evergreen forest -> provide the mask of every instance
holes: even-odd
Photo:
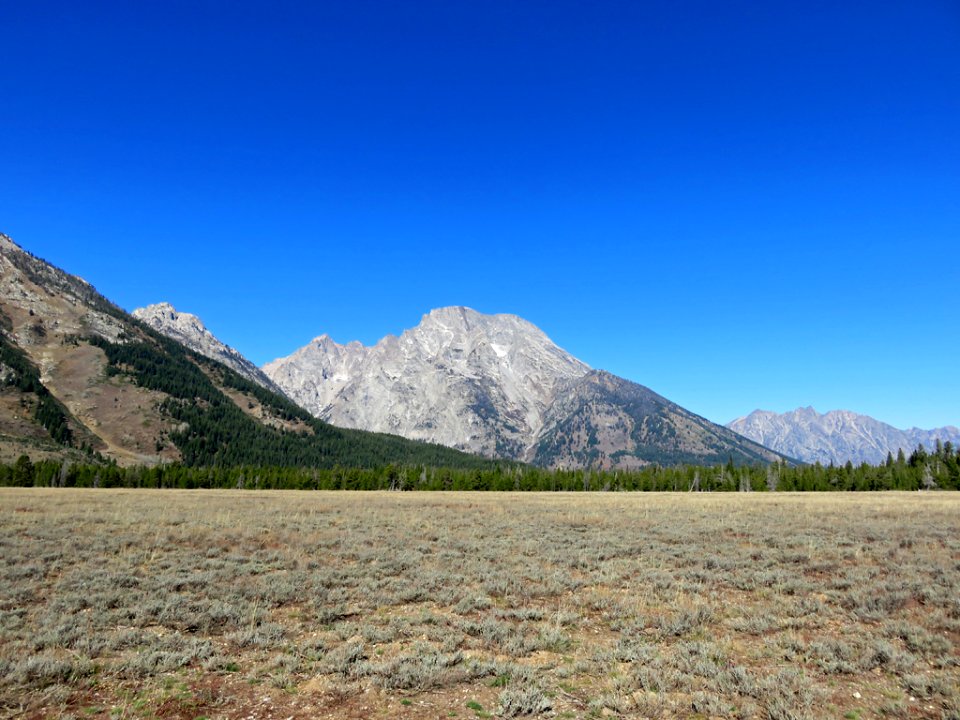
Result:
[[[720,465],[663,467],[652,465],[639,470],[549,470],[526,465],[485,461],[473,468],[433,466],[426,464],[387,464],[376,466],[293,467],[276,465],[247,465],[189,466],[182,464],[124,468],[113,464],[82,464],[49,460],[33,462],[25,455],[9,466],[0,464],[0,486],[163,488],[182,488],[337,490],[578,491],[697,491],[706,492],[797,491],[960,490],[960,451],[947,442],[928,452],[921,445],[907,457],[902,452],[879,465],[793,465],[785,464],[736,466],[731,462]]]

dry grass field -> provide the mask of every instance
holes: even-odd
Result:
[[[428,494],[4,489],[0,496],[0,717],[209,719],[579,717],[720,718],[960,718],[960,494]]]

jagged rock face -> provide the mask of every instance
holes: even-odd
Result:
[[[638,385],[606,373],[593,370],[552,343],[542,330],[514,315],[483,315],[467,308],[455,307],[431,311],[416,328],[366,347],[356,342],[339,345],[324,334],[290,356],[265,365],[264,370],[293,400],[317,416],[336,425],[398,434],[487,455],[526,461],[553,467],[634,467],[654,462],[670,463],[691,462],[775,460],[779,456],[697,416]]]
[[[901,448],[907,455],[920,444],[932,449],[937,439],[960,444],[960,429],[950,426],[932,430],[911,429],[901,430],[870,417],[843,410],[834,410],[821,415],[810,406],[781,414],[759,410],[729,423],[727,427],[768,447],[810,463],[837,464],[866,462],[876,464],[884,461],[890,452],[895,456]]]
[[[265,365],[263,371],[299,404],[317,416],[336,425],[394,433],[410,438],[435,442],[480,454],[522,459],[528,456],[558,383],[585,375],[590,368],[555,345],[541,330],[514,315],[484,315],[468,308],[454,307],[431,311],[416,328],[403,332],[400,337],[387,336],[371,348],[354,341],[340,346],[324,334],[290,356]]]
[[[274,392],[283,394],[281,389],[257,367],[236,350],[224,344],[209,331],[198,317],[192,314],[178,312],[171,304],[163,302],[134,310],[131,314],[165,335],[177,341],[202,355],[222,363],[244,377]]]

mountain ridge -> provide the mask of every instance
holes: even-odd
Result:
[[[262,371],[308,411],[338,426],[375,428],[418,439],[433,441],[489,456],[505,452],[520,460],[529,451],[524,432],[537,427],[555,381],[585,374],[590,368],[555,346],[541,330],[522,318],[509,314],[486,315],[462,306],[434,309],[423,315],[420,324],[397,335],[387,335],[369,347],[355,341],[340,345],[324,334],[288,356],[263,365]],[[453,395],[469,398],[460,415],[449,413],[448,399]],[[497,420],[490,425],[484,422],[493,407],[498,407]],[[451,431],[444,435],[434,431],[438,424],[445,424]],[[525,339],[521,344],[513,341],[518,334]],[[434,382],[424,384],[421,379],[430,377]]]
[[[515,314],[486,315],[460,305],[425,312],[418,325],[366,347],[357,340],[340,345],[325,332],[289,356],[272,361],[261,370],[212,335],[199,318],[162,303],[128,313],[98,293],[90,283],[39,259],[0,233],[0,444],[46,452],[99,452],[123,462],[152,463],[181,459],[189,441],[192,461],[215,458],[198,434],[189,439],[178,433],[189,397],[171,403],[171,385],[152,387],[149,376],[163,356],[191,362],[213,386],[204,390],[215,406],[227,399],[256,423],[281,432],[338,434],[327,425],[314,425],[314,418],[331,419],[349,429],[369,428],[399,447],[400,435],[495,457],[523,460],[550,467],[636,467],[652,463],[768,462],[793,457],[810,462],[883,462],[888,452],[911,452],[919,443],[931,449],[937,439],[960,445],[960,431],[955,427],[901,430],[852,411],[831,411],[822,415],[809,406],[791,412],[804,421],[791,431],[777,413],[757,411],[719,427],[643,386],[590,367],[554,344],[542,330]],[[294,405],[266,369],[304,385],[309,415]],[[338,435],[341,450],[353,441],[371,448],[379,441],[363,435]],[[321,372],[313,377],[290,359],[316,364]],[[195,421],[220,436],[202,412]],[[457,435],[442,437],[444,425],[455,427]],[[418,375],[433,378],[426,388],[418,383]],[[223,439],[224,458],[234,453]]]
[[[179,312],[169,302],[162,302],[135,309],[131,312],[132,316],[149,325],[158,331],[203,355],[226,365],[242,376],[276,393],[284,394],[282,390],[265,375],[261,370],[238,351],[222,342],[208,329],[199,317],[190,313]]]
[[[128,465],[152,465],[177,461],[191,465],[260,465],[330,467],[337,465],[360,467],[398,463],[482,467],[486,461],[437,445],[413,442],[397,436],[336,428],[311,416],[286,397],[261,387],[222,363],[194,351],[129,314],[98,293],[93,286],[20,248],[9,236],[0,234],[0,437],[0,459],[18,456],[105,459]]]
[[[596,370],[561,388],[558,399],[550,409],[544,431],[538,438],[534,463],[542,465],[557,465],[555,458],[561,459],[560,465],[611,466],[632,469],[651,463],[666,465],[689,464],[721,464],[736,456],[739,463],[768,462],[791,459],[773,454],[769,449],[751,441],[684,408],[646,387],[602,370]],[[594,444],[584,441],[595,437]]]
[[[895,457],[900,450],[908,454],[922,444],[929,450],[938,440],[960,444],[960,429],[950,426],[928,430],[913,428],[903,430],[866,415],[847,410],[834,410],[821,414],[810,405],[783,413],[761,410],[756,410],[727,424],[727,427],[766,446],[810,463],[837,464],[866,462],[876,464],[883,462],[889,453]]]
[[[732,456],[743,462],[779,460],[781,456],[685,410],[640,385],[592,368],[560,348],[538,327],[518,316],[506,313],[487,315],[463,306],[451,306],[426,312],[418,325],[367,346],[355,341],[341,345],[324,333],[286,357],[268,363],[261,369],[291,397],[313,414],[337,425],[392,432],[489,456],[514,459],[555,467],[577,466],[636,467],[653,462],[723,461]]]

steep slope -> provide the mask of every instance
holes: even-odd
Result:
[[[539,328],[514,315],[485,315],[461,306],[433,310],[414,328],[366,348],[357,341],[340,346],[324,334],[290,356],[270,363],[262,369],[293,399],[319,417],[341,426],[387,431],[492,456],[530,461],[546,466],[634,467],[653,462],[668,463],[725,461],[732,456],[737,462],[772,461],[780,457],[671,403],[643,387],[606,373],[596,372],[554,344]]]
[[[11,462],[24,453],[38,460],[69,455],[76,460],[86,459],[83,453],[71,448],[90,448],[93,438],[85,429],[56,398],[42,382],[37,368],[27,355],[0,333],[0,462]]]
[[[0,437],[0,455],[30,446],[48,454],[58,447],[65,456],[80,451],[100,454],[126,464],[152,464],[176,459],[191,465],[269,464],[327,467],[415,463],[475,467],[484,461],[437,445],[432,446],[396,437],[335,428],[314,418],[286,398],[253,383],[222,364],[198,354],[141,323],[98,294],[92,286],[23,251],[8,237],[0,234],[0,376],[5,381],[0,403],[22,402],[23,412],[1,427],[8,437]]]
[[[442,444],[485,455],[520,459],[525,457],[559,383],[585,375],[589,368],[553,344],[540,329],[514,315],[485,315],[461,306],[432,310],[417,327],[402,333],[400,337],[387,336],[371,348],[355,342],[340,346],[324,334],[289,357],[269,363],[262,369],[294,400],[314,414],[338,426],[369,429]]]
[[[533,462],[543,466],[584,467],[638,467],[651,463],[666,465],[708,463],[723,463],[731,459],[738,464],[774,462],[783,459],[779,454],[690,412],[645,387],[603,371],[595,371],[562,386],[545,419],[544,427],[538,436]]]
[[[864,462],[876,464],[884,461],[889,453],[895,456],[901,448],[907,455],[921,443],[930,450],[938,440],[960,444],[960,429],[950,426],[932,430],[909,429],[901,430],[868,416],[838,409],[821,415],[810,406],[781,414],[759,410],[729,423],[727,427],[768,447],[808,462],[843,464],[850,461],[856,464]]]
[[[81,278],[71,276],[22,250],[7,236],[0,234],[0,316],[3,320],[3,340],[8,353],[19,354],[22,360],[15,384],[32,386],[37,408],[29,418],[21,413],[21,419],[34,421],[33,437],[23,422],[2,438],[0,453],[27,452],[33,457],[72,453],[71,448],[81,448],[87,452],[101,452],[122,462],[154,462],[179,458],[176,448],[156,449],[159,418],[154,411],[155,398],[133,385],[101,381],[105,365],[102,356],[77,338],[95,335],[115,342],[126,332],[121,310],[110,303]],[[39,420],[40,396],[50,396],[58,405],[70,435],[66,437]],[[135,406],[136,421],[124,411]],[[7,393],[13,388],[9,377]],[[30,405],[30,398],[20,399]]]
[[[222,363],[247,379],[273,392],[283,394],[282,390],[275,384],[256,366],[235,349],[223,343],[211,333],[196,315],[178,312],[171,304],[164,302],[136,309],[130,314],[156,330],[202,355]]]

